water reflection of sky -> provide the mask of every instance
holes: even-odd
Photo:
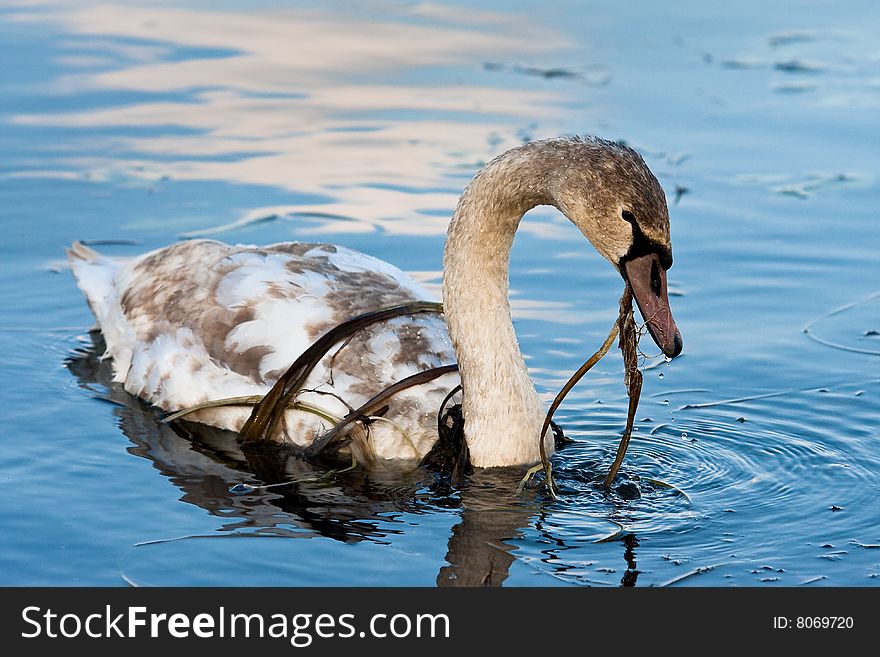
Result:
[[[209,461],[206,478],[190,477],[191,442],[156,432],[155,417],[126,395],[119,413],[98,403],[107,385],[59,368],[76,350],[92,317],[59,261],[72,238],[123,241],[99,247],[126,256],[193,234],[257,243],[293,239],[335,241],[396,263],[437,291],[445,227],[459,192],[481,162],[522,139],[564,133],[591,133],[626,139],[641,150],[669,194],[676,265],[670,271],[674,310],[686,341],[684,358],[649,369],[624,474],[661,479],[687,492],[688,499],[644,485],[640,501],[599,495],[589,479],[611,458],[627,407],[618,357],[605,358],[570,395],[556,417],[577,443],[557,461],[567,499],[513,519],[487,520],[486,507],[499,499],[473,491],[461,508],[385,518],[386,506],[350,508],[353,516],[382,512],[375,529],[392,543],[383,552],[350,551],[337,576],[350,582],[375,571],[377,560],[398,566],[400,582],[431,583],[438,568],[472,544],[517,546],[507,583],[618,583],[635,553],[641,584],[868,583],[878,582],[877,543],[878,306],[876,109],[880,101],[880,50],[872,32],[877,4],[804,2],[797,13],[780,3],[597,3],[514,0],[487,12],[479,0],[433,5],[386,2],[297,5],[233,0],[110,4],[0,0],[0,148],[0,222],[15,238],[2,241],[0,344],[4,350],[10,438],[0,463],[10,495],[0,496],[0,573],[19,583],[119,582],[119,558],[134,545],[147,545],[141,573],[168,562],[173,583],[205,548],[149,542],[183,534],[221,534],[231,527],[201,510],[234,508]],[[540,393],[549,398],[607,333],[622,281],[558,213],[545,209],[526,219],[511,255],[512,300],[518,335]],[[589,516],[615,519],[635,533],[636,542],[594,544]],[[327,546],[309,539],[288,562],[314,575],[326,561]],[[248,551],[226,540],[216,563]],[[264,574],[265,555],[246,568],[241,581]],[[233,459],[219,470],[235,480],[241,463]]]
[[[95,7],[60,5],[14,11],[6,19],[20,24],[35,21],[57,23],[65,33],[56,59],[68,71],[50,82],[56,95],[130,91],[124,101],[68,110],[18,113],[12,120],[21,127],[83,129],[49,165],[32,167],[16,176],[76,176],[215,181],[270,185],[319,198],[321,202],[255,209],[252,216],[290,211],[317,211],[357,218],[358,222],[324,221],[321,230],[368,230],[377,225],[391,232],[442,233],[462,182],[449,178],[522,139],[516,130],[533,116],[558,116],[562,92],[558,89],[538,90],[500,84],[502,78],[479,72],[474,62],[526,56],[566,45],[561,36],[522,17],[486,11],[462,13],[437,5],[416,5],[378,16],[355,6],[345,13],[312,7],[261,10],[185,9],[125,4]]]

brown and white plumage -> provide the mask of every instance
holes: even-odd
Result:
[[[128,391],[167,411],[178,411],[210,400],[263,394],[311,343],[335,325],[369,310],[430,298],[429,293],[401,270],[357,251],[326,244],[284,243],[262,247],[229,245],[207,240],[181,242],[125,262],[107,258],[76,242],[69,251],[70,264],[105,336],[107,355],[113,359],[115,378]],[[350,340],[331,349],[306,382],[298,400],[324,410],[328,416],[340,418],[398,380],[422,370],[456,362],[442,318],[416,314],[364,328]],[[385,419],[371,424],[370,439],[377,458],[421,458],[436,440],[436,414],[441,400],[458,381],[454,374],[394,396]],[[306,411],[289,411],[279,440],[305,445],[333,424],[327,419]],[[249,407],[206,408],[187,418],[237,431],[251,413]]]
[[[368,456],[384,459],[420,459],[437,439],[437,412],[446,393],[461,380],[465,432],[471,463],[476,466],[530,465],[540,459],[539,435],[544,413],[515,338],[508,298],[509,252],[522,215],[538,204],[555,205],[628,280],[654,340],[671,357],[681,352],[681,339],[669,309],[665,271],[672,264],[668,214],[662,188],[635,150],[606,140],[573,138],[533,142],[506,152],[488,164],[465,189],[451,222],[445,251],[443,292],[445,316],[417,315],[371,325],[331,350],[311,374],[297,400],[321,409],[322,414],[290,409],[276,439],[306,446],[331,426],[328,418],[340,418],[390,385],[422,370],[458,362],[461,370],[396,394],[384,415],[367,428],[356,423]],[[356,251],[326,244],[283,243],[265,247],[231,246],[207,240],[178,243],[123,264],[76,243],[69,251],[70,265],[97,319],[114,364],[115,378],[131,393],[171,412],[212,400],[264,393],[312,342],[339,323],[371,310],[430,298],[424,289],[396,267]],[[197,410],[188,419],[238,431],[251,412],[246,406]],[[553,451],[550,435],[544,436],[547,451]]]

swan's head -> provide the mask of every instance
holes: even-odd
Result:
[[[662,188],[639,154],[629,147],[605,139],[571,140],[562,151],[566,166],[556,168],[559,175],[552,188],[555,203],[592,243],[599,253],[614,265],[631,287],[638,306],[652,337],[665,355],[676,357],[682,350],[682,339],[672,315],[668,297],[666,272],[672,264],[672,251],[666,198]]]

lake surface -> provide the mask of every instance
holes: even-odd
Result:
[[[880,50],[877,3],[725,4],[557,2],[366,3],[164,2],[106,4],[0,1],[0,221],[4,231],[0,277],[0,387],[7,414],[0,435],[0,585],[474,585],[877,586],[880,582],[880,185]],[[599,488],[624,426],[627,398],[616,348],[578,385],[555,417],[574,441],[553,458],[562,496],[557,502],[536,485],[518,494],[516,472],[482,472],[454,485],[425,471],[408,474],[329,473],[300,462],[264,462],[243,454],[229,435],[163,426],[151,409],[113,385],[88,332],[93,320],[64,263],[64,249],[73,239],[92,240],[105,252],[125,257],[196,235],[248,243],[300,240],[331,241],[387,259],[438,290],[445,228],[459,192],[484,161],[521,141],[561,134],[594,134],[626,141],[642,152],[669,195],[675,263],[670,272],[673,309],[685,343],[682,358],[648,360],[634,436],[615,491]],[[599,346],[616,316],[621,280],[556,210],[540,207],[526,217],[512,255],[511,295],[517,331],[539,392],[549,401],[569,375]],[[231,486],[295,482],[235,496]]]

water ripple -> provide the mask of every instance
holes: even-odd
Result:
[[[706,579],[768,576],[759,562],[764,554],[785,555],[793,550],[812,550],[818,559],[829,550],[817,548],[833,513],[841,512],[870,516],[880,500],[880,457],[863,438],[875,431],[880,385],[875,381],[818,390],[792,391],[711,405],[696,404],[666,412],[667,416],[640,423],[613,491],[605,492],[599,487],[613,456],[625,413],[622,404],[608,403],[587,417],[574,413],[565,418],[565,427],[578,442],[564,451],[554,471],[564,495],[557,510],[545,520],[545,527],[567,538],[575,535],[579,520],[577,509],[597,509],[622,525],[622,536],[633,535],[643,544],[653,542],[682,549],[681,555],[659,555],[665,562],[687,563],[693,554],[700,554],[703,561],[715,555],[718,563],[700,562],[694,571],[653,583],[705,583]],[[758,531],[763,539],[746,550],[756,562],[734,549],[745,531]],[[556,557],[569,564],[583,561],[577,554],[566,551]],[[798,526],[801,544],[792,546],[791,527]],[[606,576],[605,584],[617,584],[621,573]],[[593,584],[597,574],[593,568],[589,573]],[[589,561],[601,563],[594,553]]]

